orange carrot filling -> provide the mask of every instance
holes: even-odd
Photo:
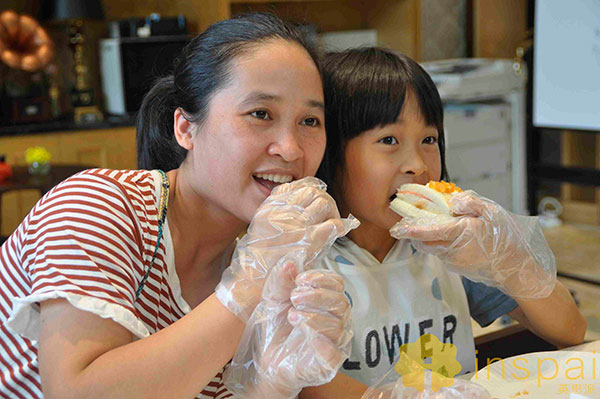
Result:
[[[444,194],[448,194],[462,192],[462,189],[458,187],[453,183],[449,182],[445,182],[443,180],[439,182],[435,181],[431,181],[427,183],[427,187],[428,187],[437,191]]]

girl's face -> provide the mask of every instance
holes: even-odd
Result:
[[[194,167],[195,189],[207,200],[246,222],[250,220],[258,207],[278,184],[314,175],[322,159],[326,143],[322,83],[317,68],[308,53],[300,45],[282,40],[274,40],[250,50],[233,61],[231,66],[230,79],[224,88],[216,92],[210,103],[206,120],[198,129],[188,156]]]
[[[347,142],[345,153],[345,167],[343,171],[341,191],[336,197],[342,199],[338,202],[343,216],[350,212],[359,219],[364,230],[368,227],[376,227],[388,230],[402,218],[389,209],[392,195],[396,193],[398,187],[406,183],[415,183],[424,184],[431,180],[439,180],[441,173],[441,161],[438,143],[438,132],[435,126],[427,126],[414,96],[408,89],[402,112],[396,123],[368,130]]]

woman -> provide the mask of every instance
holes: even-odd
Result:
[[[315,173],[325,150],[323,95],[316,53],[295,29],[273,16],[256,14],[217,23],[191,41],[175,64],[173,75],[158,82],[143,101],[138,124],[141,167],[161,168],[169,172],[140,170],[131,171],[89,170],[70,178],[44,196],[0,250],[2,306],[2,366],[6,371],[0,386],[0,396],[23,398],[88,398],[105,397],[146,398],[230,397],[221,380],[222,370],[235,351],[247,317],[259,301],[266,275],[278,260],[274,249],[298,241],[298,231],[305,231],[302,250],[318,256],[335,237],[345,233],[333,200],[310,180],[300,180]],[[339,280],[330,274],[305,275],[311,296],[327,292],[343,311],[335,316],[346,321],[344,305],[348,311]],[[238,249],[246,258],[233,260],[237,266],[220,289],[222,304],[213,292],[230,260],[235,240],[258,211],[250,230],[252,240]],[[274,222],[290,216],[301,221],[293,225],[278,225],[278,237],[267,234]],[[291,274],[279,273],[288,285],[283,294],[289,296],[289,286],[297,283]],[[278,184],[292,181],[272,196],[275,200],[264,202]],[[336,352],[340,346],[332,340],[327,348]],[[306,378],[320,377],[321,369]],[[275,384],[277,375],[265,382]]]

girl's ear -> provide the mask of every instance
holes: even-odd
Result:
[[[193,149],[193,145],[194,129],[195,124],[187,119],[186,118],[181,108],[177,108],[174,113],[174,131],[175,137],[179,145],[185,149],[189,151]]]

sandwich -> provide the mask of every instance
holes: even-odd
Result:
[[[413,219],[433,219],[437,222],[450,221],[454,217],[450,209],[448,202],[452,196],[463,191],[453,183],[431,181],[425,185],[415,184],[405,184],[400,187],[390,205],[390,208],[404,218]]]

